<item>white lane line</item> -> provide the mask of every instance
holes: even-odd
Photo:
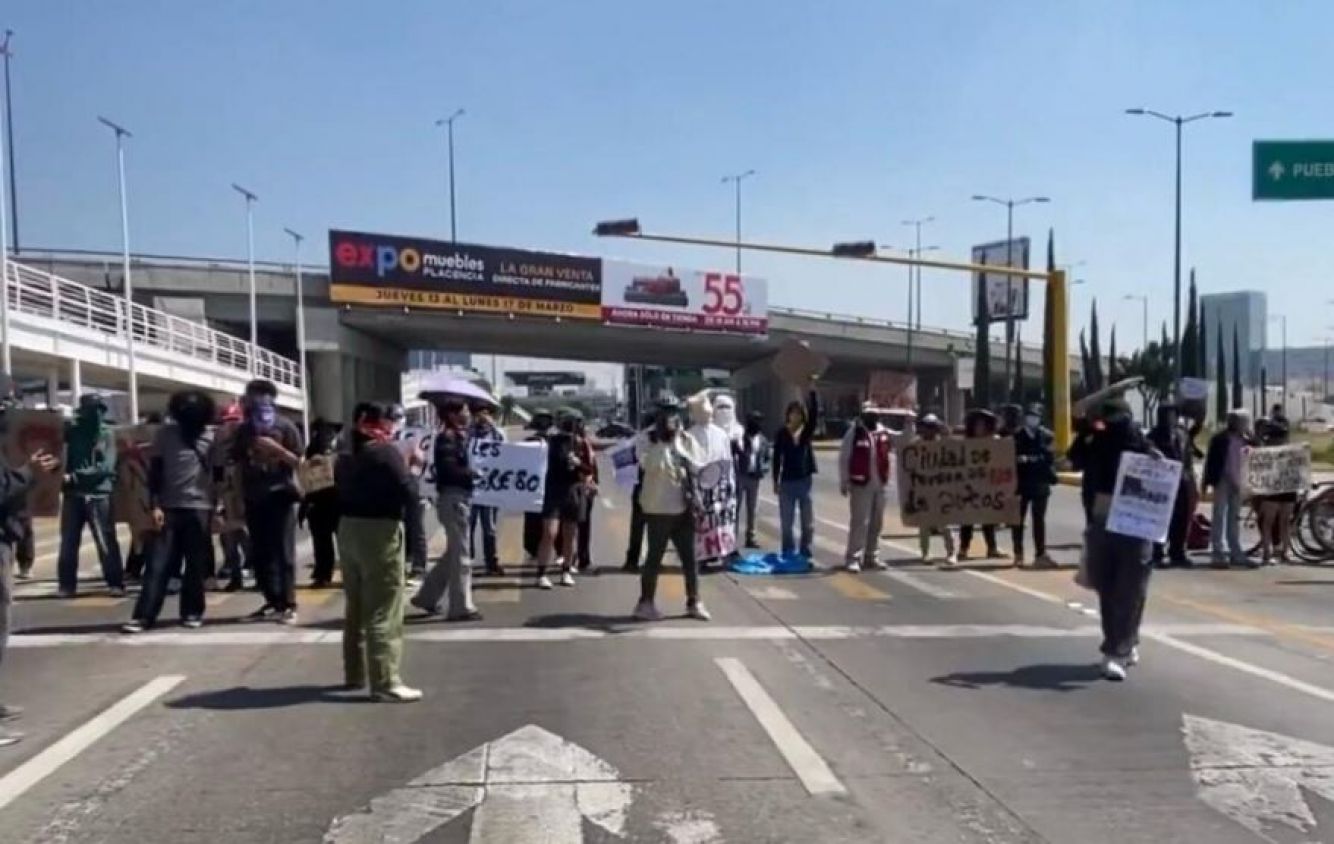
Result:
[[[1066,601],[1054,595],[1019,584],[1013,583],[985,572],[965,568],[962,573],[975,577],[1048,603],[1066,606]]]
[[[876,572],[936,599],[941,600],[950,600],[957,599],[960,595],[950,590],[936,586],[923,578],[911,573],[890,569]]]
[[[182,675],[164,675],[153,679],[40,752],[0,779],[0,809],[4,808],[27,791],[141,710],[174,688],[186,678]]]
[[[743,588],[753,597],[762,600],[796,600],[798,597],[796,593],[789,589],[774,585],[760,585],[748,586],[743,583]]]
[[[685,625],[644,625],[628,623],[595,628],[485,627],[443,629],[415,626],[404,637],[415,642],[491,644],[624,639],[657,641],[822,640],[845,640],[871,638],[932,639],[1003,637],[1054,638],[1094,636],[1101,631],[1093,624],[1074,627],[1024,624],[939,624],[747,626]],[[162,630],[130,637],[114,633],[65,634],[24,633],[10,636],[10,648],[43,648],[67,646],[196,647],[277,645],[334,645],[342,643],[342,632],[309,629],[255,630],[213,629],[196,630]],[[1273,634],[1244,624],[1204,623],[1146,625],[1145,630],[1174,635],[1267,637]]]
[[[615,509],[615,502],[608,496],[598,496],[604,509],[610,510]]]
[[[846,790],[826,763],[800,733],[753,675],[739,659],[719,656],[715,661],[808,792],[813,795],[845,794]]]

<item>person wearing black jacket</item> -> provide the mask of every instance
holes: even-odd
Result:
[[[462,399],[448,398],[439,407],[442,423],[434,442],[434,462],[437,492],[437,517],[446,534],[445,552],[427,574],[411,604],[431,614],[438,613],[441,600],[447,596],[447,619],[453,621],[481,620],[482,615],[474,605],[472,591],[472,562],[468,546],[468,519],[472,504],[474,473],[469,456],[470,434],[470,414],[468,406]]]
[[[779,500],[780,515],[781,549],[785,556],[798,549],[801,556],[810,558],[813,539],[814,519],[812,496],[813,477],[818,471],[812,441],[819,417],[819,402],[817,393],[813,388],[809,393],[806,404],[796,401],[789,402],[785,412],[785,423],[774,435],[772,468],[776,496]],[[799,508],[801,522],[799,546],[793,540],[794,519]]]
[[[1056,479],[1055,470],[1054,435],[1041,424],[1044,408],[1039,404],[1031,404],[1017,426],[1012,419],[1007,426],[1012,432],[1016,456],[1017,482],[1020,504],[1020,522],[1012,527],[1012,541],[1016,565],[1024,565],[1024,531],[1027,515],[1031,511],[1034,548],[1033,568],[1053,568],[1056,564],[1046,552],[1046,516],[1052,485]]]
[[[53,473],[59,465],[56,459],[42,450],[32,454],[25,466],[12,470],[0,460],[0,663],[2,663],[9,633],[14,581],[15,546],[22,538],[23,527],[21,523],[22,514],[26,513],[27,497],[35,481],[36,473]],[[22,734],[5,730],[4,724],[21,716],[23,710],[17,706],[0,704],[0,747],[8,747],[21,740]],[[7,375],[0,374],[6,396],[12,392],[12,379]],[[0,436],[5,432],[5,408],[0,407]]]
[[[1160,568],[1172,566],[1189,567],[1191,563],[1186,553],[1186,539],[1190,521],[1198,500],[1194,474],[1194,462],[1197,450],[1192,441],[1192,435],[1180,426],[1178,406],[1171,403],[1163,403],[1158,407],[1156,424],[1149,432],[1148,439],[1164,457],[1182,463],[1181,480],[1174,506],[1166,546],[1162,543],[1155,543],[1153,551],[1153,563]]]
[[[1126,679],[1126,668],[1139,662],[1138,642],[1151,570],[1149,541],[1107,531],[1106,523],[1115,489],[1118,470],[1123,454],[1130,453],[1160,455],[1138,428],[1124,399],[1114,398],[1103,403],[1098,427],[1085,426],[1079,442],[1078,463],[1084,473],[1085,489],[1091,495],[1090,518],[1085,535],[1085,554],[1088,580],[1098,593],[1103,635],[1101,650],[1103,655],[1102,672],[1107,679],[1117,681]]]
[[[342,566],[346,609],[343,632],[344,685],[350,690],[365,688],[368,681],[372,700],[383,702],[413,702],[422,699],[422,692],[404,685],[399,674],[403,635],[403,605],[406,588],[403,516],[407,507],[417,505],[417,485],[401,452],[392,441],[393,426],[388,407],[364,402],[355,409],[351,452],[339,455],[334,467],[339,510],[338,551]]]
[[[314,491],[307,490],[298,510],[298,528],[308,523],[313,548],[314,562],[311,587],[318,589],[327,588],[331,585],[336,564],[335,537],[338,527],[338,493],[335,485]],[[308,461],[317,460],[334,461],[340,425],[320,419],[315,420],[311,427],[311,441],[306,450],[304,458]]]

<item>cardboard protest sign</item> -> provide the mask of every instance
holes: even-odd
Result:
[[[58,412],[52,411],[14,408],[5,411],[6,430],[4,442],[4,458],[11,467],[18,468],[25,464],[33,453],[40,450],[46,451],[58,460],[64,460],[64,420]],[[63,466],[54,473],[35,473],[35,482],[28,495],[27,512],[34,517],[53,517],[59,514],[62,477],[65,470]]]
[[[693,491],[692,508],[695,525],[695,553],[698,560],[720,559],[731,555],[736,549],[736,535],[738,508],[738,498],[733,465],[730,458],[709,463],[691,474]]]
[[[1242,460],[1245,495],[1271,495],[1307,491],[1311,486],[1311,451],[1309,443],[1254,448],[1246,451]]]
[[[917,380],[915,374],[889,370],[873,370],[868,378],[868,401],[880,409],[902,409],[913,410],[917,405]]]
[[[1019,520],[1019,501],[1016,489],[1016,464],[1013,440],[1007,438],[991,439],[946,438],[932,441],[917,440],[900,447],[897,473],[901,515],[903,524],[914,527],[939,527],[955,525],[1016,524]]]
[[[634,438],[628,438],[611,447],[608,453],[614,469],[614,477],[617,484],[626,490],[633,490],[638,483],[639,467]]]
[[[812,349],[807,341],[788,340],[771,361],[771,366],[780,379],[791,385],[805,388],[809,386],[812,380],[816,379],[824,373],[830,364],[828,357]]]
[[[469,460],[476,479],[473,494],[473,504],[481,506],[494,507],[507,512],[538,512],[542,510],[547,462],[547,444],[543,442],[511,443],[474,439],[469,442]]]
[[[301,462],[298,469],[298,477],[303,493],[308,494],[328,489],[334,486],[334,459],[332,455],[316,455]]]
[[[114,433],[117,456],[117,474],[112,496],[112,509],[114,522],[130,524],[132,534],[154,529],[151,513],[152,509],[148,483],[148,473],[153,443],[160,425],[136,424],[115,427]]]
[[[1106,531],[1153,542],[1162,542],[1166,540],[1182,471],[1181,463],[1127,451],[1121,457],[1106,526]]]

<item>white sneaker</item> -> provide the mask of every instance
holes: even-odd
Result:
[[[182,622],[183,627],[190,629],[200,629],[202,626],[202,619],[198,617],[187,617]]]
[[[930,564],[931,560],[930,552],[922,552],[920,555],[920,560],[922,564]]]
[[[956,554],[950,554],[944,558],[940,564],[941,569],[953,569],[957,567],[958,562],[958,558]]]
[[[571,572],[565,571],[561,574],[558,583],[563,587],[575,587],[575,580]]]
[[[881,571],[888,569],[888,564],[881,560],[876,560],[869,563],[868,568]]]
[[[536,584],[537,588],[543,590],[550,590],[554,588],[551,580],[546,575],[542,575],[538,577]]]
[[[688,617],[702,621],[711,621],[711,615],[701,601],[687,604],[686,613]]]
[[[647,622],[660,621],[663,617],[661,613],[653,602],[641,601],[636,606],[632,614],[634,620]]]
[[[1120,660],[1110,657],[1104,657],[1102,664],[1102,673],[1105,679],[1116,682],[1125,681],[1127,674],[1125,667]]]
[[[1127,667],[1132,667],[1140,663],[1140,653],[1137,646],[1131,649],[1130,653],[1124,662]]]
[[[423,694],[420,690],[408,687],[400,684],[380,691],[372,692],[371,699],[377,702],[402,703],[415,702],[422,700]]]
[[[145,631],[145,625],[141,622],[137,620],[131,620],[121,626],[121,633],[128,635],[137,635]]]
[[[851,573],[860,573],[863,569],[858,561],[853,561],[846,564],[845,569]]]

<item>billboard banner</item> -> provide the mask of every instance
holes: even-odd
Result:
[[[602,262],[602,320],[611,324],[647,326],[688,330],[755,335],[768,334],[767,285],[766,280],[725,272],[682,269],[664,265],[648,265],[608,260]]]
[[[332,303],[400,307],[597,320],[602,318],[601,261],[596,258],[387,235],[330,230],[330,298]]]
[[[974,324],[978,322],[979,287],[984,292],[989,322],[1000,322],[1027,319],[1029,314],[1029,287],[1028,280],[997,274],[975,273],[973,278],[972,297],[972,309]],[[1029,269],[1030,241],[1026,236],[1008,241],[1000,241],[973,246],[971,255],[973,263],[1022,269]]]

